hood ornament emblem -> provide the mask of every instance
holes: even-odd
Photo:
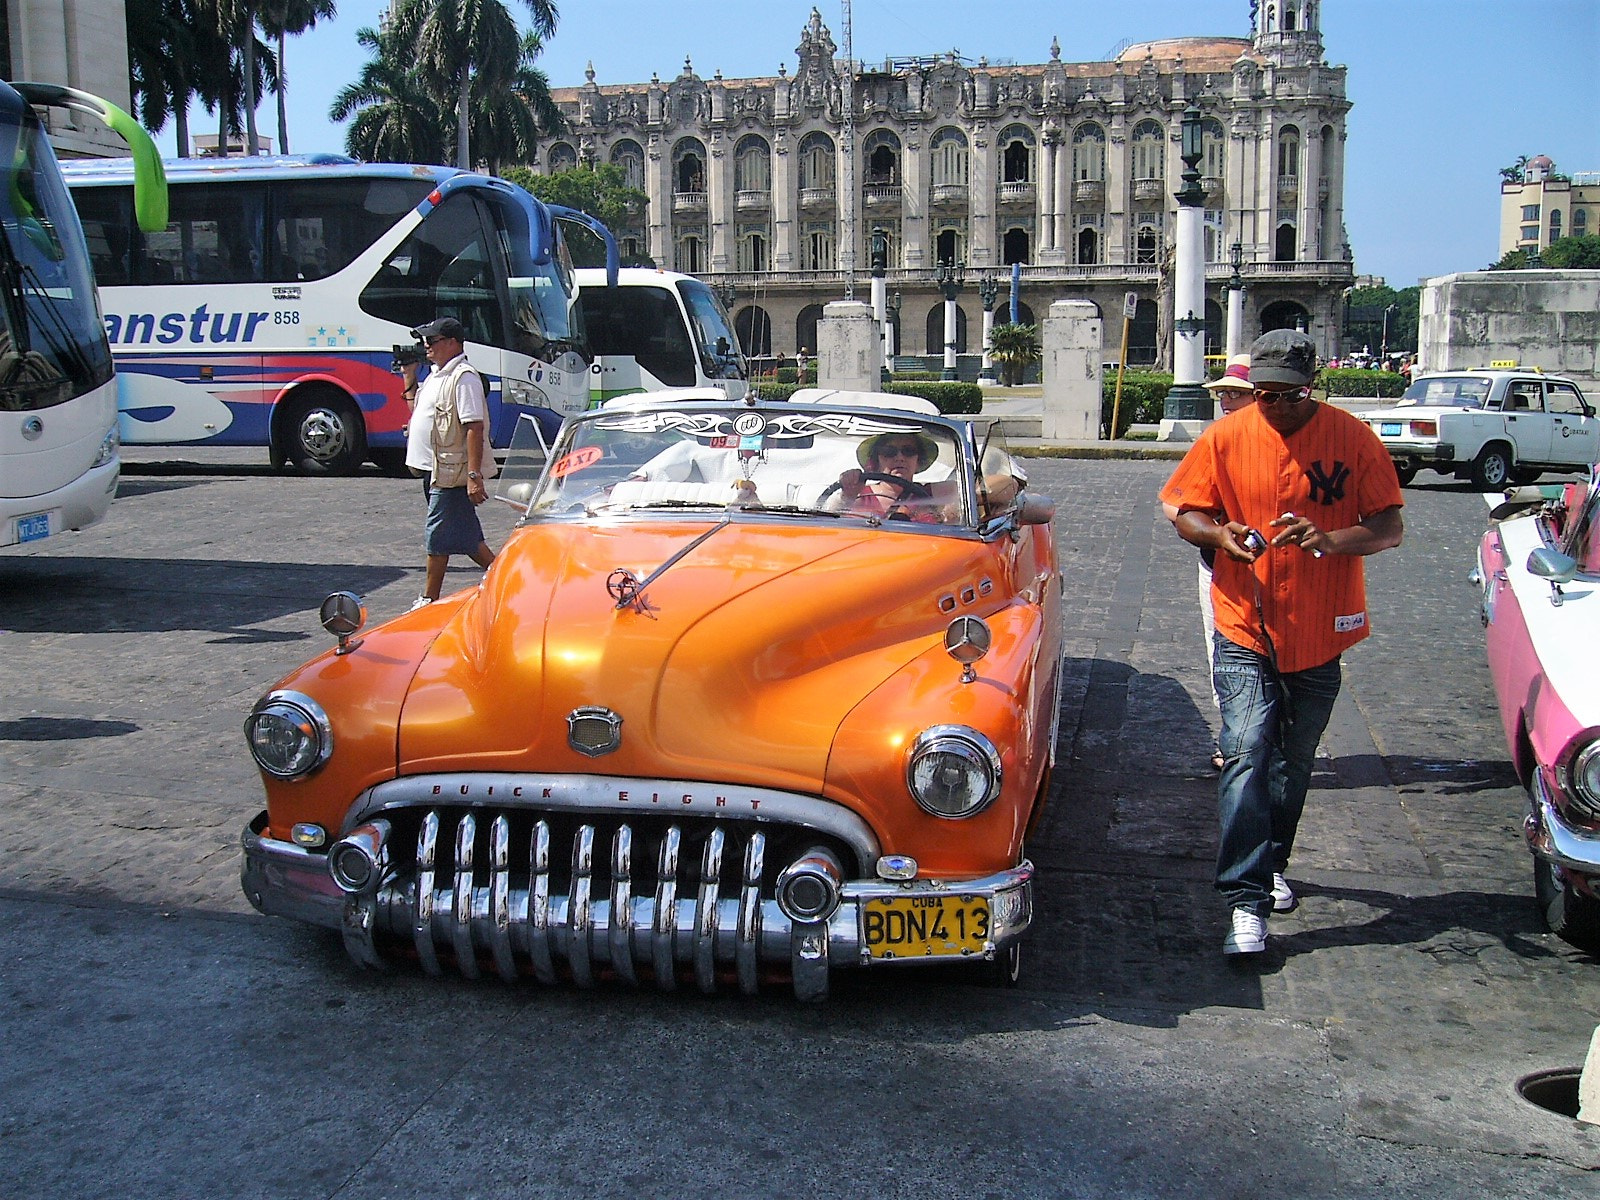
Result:
[[[568,743],[573,750],[587,757],[600,757],[619,749],[622,719],[618,714],[602,706],[581,706],[568,715]]]
[[[615,603],[616,610],[630,608],[637,613],[654,618],[654,608],[644,594],[643,585],[635,573],[625,568],[617,568],[612,571],[607,579],[606,586],[608,594]]]

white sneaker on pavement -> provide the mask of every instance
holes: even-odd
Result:
[[[425,607],[433,602],[431,598],[425,595],[420,595],[409,608],[412,611]]]
[[[1267,944],[1267,929],[1265,920],[1246,907],[1234,907],[1232,911],[1231,929],[1224,942],[1223,951],[1224,955],[1252,954],[1263,952]]]
[[[1298,906],[1299,901],[1283,874],[1274,872],[1271,891],[1273,902],[1273,912],[1278,913],[1286,913],[1294,911]]]

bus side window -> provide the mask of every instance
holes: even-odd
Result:
[[[132,282],[129,237],[134,227],[131,212],[131,189],[110,187],[79,188],[73,192],[73,198],[89,247],[93,272],[99,286],[123,286]]]
[[[358,301],[362,310],[376,317],[412,328],[440,316],[454,316],[464,324],[469,340],[497,344],[498,299],[487,246],[476,205],[469,195],[452,195],[432,211],[363,288]]]
[[[662,287],[619,287],[587,289],[580,294],[591,351],[601,355],[632,355],[642,368],[668,386],[695,386],[695,352],[674,294]]]

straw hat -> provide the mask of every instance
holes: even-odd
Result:
[[[1250,381],[1250,368],[1251,358],[1249,354],[1237,354],[1229,358],[1224,375],[1203,385],[1210,390],[1238,390],[1249,391],[1254,389]]]

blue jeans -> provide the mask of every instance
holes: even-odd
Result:
[[[1278,673],[1268,658],[1216,634],[1213,645],[1213,683],[1221,706],[1222,730],[1219,744],[1224,760],[1218,787],[1220,838],[1215,886],[1233,906],[1247,906],[1263,918],[1270,911],[1272,874],[1286,869],[1302,812],[1319,741],[1329,721],[1341,684],[1340,658],[1302,672]]]

